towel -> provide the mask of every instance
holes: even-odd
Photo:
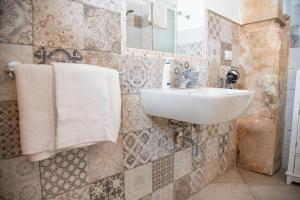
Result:
[[[150,22],[152,21],[154,25],[160,28],[167,29],[168,27],[168,19],[167,6],[165,4],[158,0],[154,0],[153,4],[152,12],[151,10],[148,17],[148,21]]]
[[[56,148],[60,149],[81,146],[90,145],[96,142],[103,141],[112,141],[116,143],[121,121],[121,96],[119,80],[119,75],[117,70],[82,64],[58,63],[50,63],[54,68],[55,75],[56,107],[57,113],[56,136]]]
[[[29,160],[34,161],[45,159],[55,154],[55,137],[56,133],[55,128],[55,124],[54,85],[54,75],[53,68],[48,65],[20,64],[15,66],[16,80],[17,95],[19,115],[20,133],[21,149],[24,154],[29,156]]]

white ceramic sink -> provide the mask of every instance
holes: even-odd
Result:
[[[141,99],[144,112],[149,115],[198,124],[213,124],[228,121],[236,118],[245,113],[251,102],[254,95],[254,91],[245,90],[227,89],[202,87],[203,88],[189,89],[141,89]]]

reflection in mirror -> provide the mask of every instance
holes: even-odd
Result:
[[[195,56],[203,56],[204,28],[204,18],[205,12],[204,1],[198,0],[127,0],[127,10],[126,14],[127,26],[127,47],[150,50],[173,53]]]

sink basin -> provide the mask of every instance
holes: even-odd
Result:
[[[141,99],[144,112],[149,115],[198,124],[214,124],[232,120],[242,115],[248,108],[251,102],[255,92],[253,91],[245,90],[214,88],[202,87],[201,88],[191,89],[141,89]]]

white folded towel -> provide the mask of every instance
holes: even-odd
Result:
[[[82,64],[58,63],[51,63],[54,68],[55,74],[56,107],[57,111],[57,128],[56,145],[58,149],[89,145],[99,141],[112,141],[116,143],[121,121],[121,99],[119,79],[119,75],[116,70],[88,65]]]
[[[33,161],[45,159],[53,155],[55,147],[55,127],[54,82],[54,75],[53,68],[48,65],[20,64],[15,66],[16,80],[17,94],[20,123],[20,134],[21,148],[24,155],[29,155],[29,159]]]
[[[169,28],[168,27],[168,9],[166,5],[162,2],[159,0],[154,0],[152,5],[153,5],[152,9],[149,13],[148,20],[150,22],[152,21],[154,26],[165,29]]]

